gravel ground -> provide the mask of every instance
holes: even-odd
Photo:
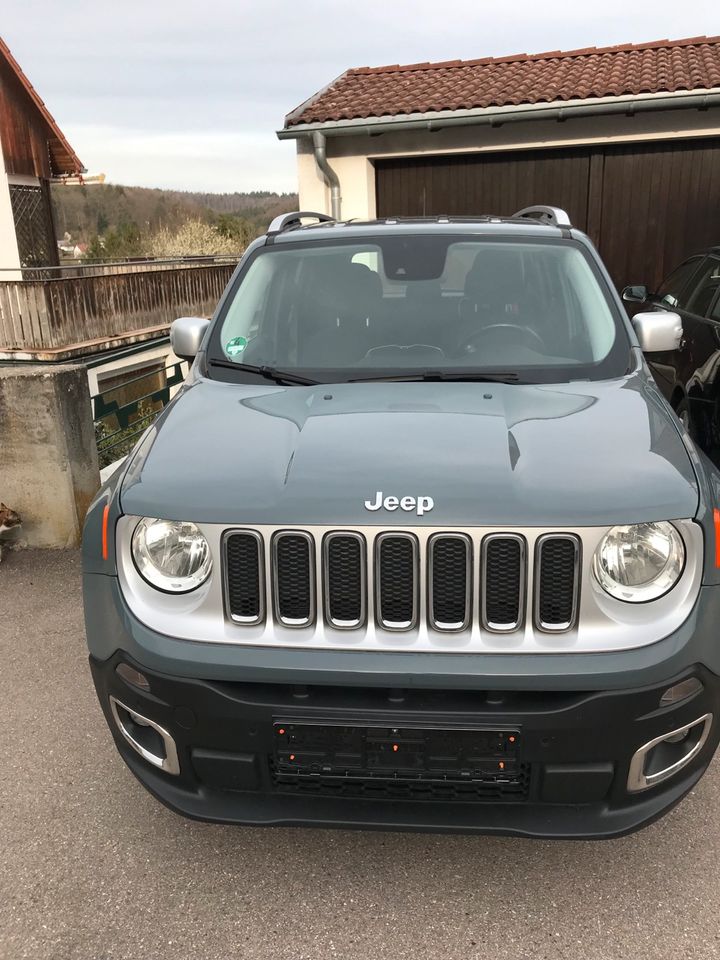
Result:
[[[324,958],[482,960],[537,958],[668,960],[720,958],[720,834],[720,773],[716,762],[695,792],[664,820],[632,837],[606,842],[536,842],[513,839],[286,829],[232,828],[184,821],[154,801],[134,779],[117,756],[95,698],[85,657],[80,592],[80,561],[75,552],[18,552],[7,555],[0,566],[0,727],[2,742],[0,789],[0,958],[43,960],[228,960]]]

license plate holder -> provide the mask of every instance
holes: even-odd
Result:
[[[387,780],[407,779],[428,781],[479,780],[513,781],[519,774],[518,752],[520,744],[520,731],[516,728],[470,728],[398,726],[295,720],[276,720],[273,725],[275,769],[280,775],[357,777]]]

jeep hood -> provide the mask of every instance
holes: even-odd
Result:
[[[692,465],[673,418],[651,382],[640,373],[621,380],[552,385],[414,382],[388,382],[311,386],[243,385],[199,379],[183,390],[142,442],[127,472],[121,494],[122,511],[130,514],[228,524],[277,524],[480,526],[582,526],[694,517],[698,504],[698,487]],[[401,510],[368,512],[364,501],[375,501],[379,490],[384,497],[432,497],[435,508],[421,516]]]

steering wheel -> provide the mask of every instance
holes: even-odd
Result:
[[[470,335],[465,341],[462,346],[462,352],[467,353],[474,353],[477,348],[477,344],[482,338],[495,331],[515,331],[520,332],[524,339],[533,341],[535,345],[539,345],[542,352],[546,352],[547,348],[545,343],[541,336],[534,330],[528,326],[510,323],[496,323],[483,328]]]

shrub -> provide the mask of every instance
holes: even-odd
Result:
[[[242,236],[223,234],[215,227],[199,219],[189,219],[174,232],[164,227],[149,237],[147,245],[147,255],[163,259],[190,256],[240,256],[245,245]]]

